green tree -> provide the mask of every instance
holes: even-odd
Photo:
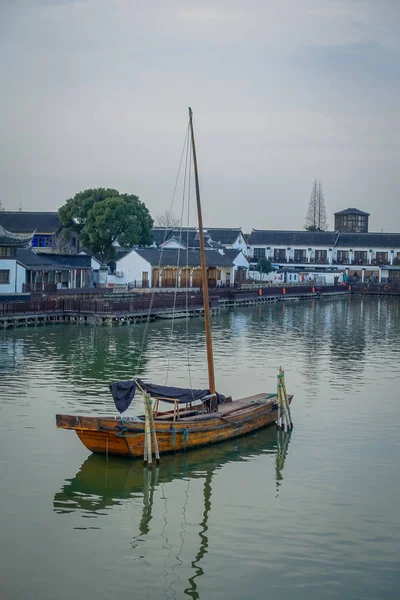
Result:
[[[115,257],[115,245],[116,241],[122,248],[129,248],[135,245],[149,245],[152,241],[152,234],[153,220],[146,206],[133,194],[120,194],[117,190],[111,189],[98,188],[83,191],[70,198],[58,211],[61,223],[67,232],[76,232],[83,247],[100,256],[103,263],[107,263]]]
[[[261,273],[267,274],[271,272],[273,269],[272,265],[269,260],[264,257],[260,257],[258,260],[257,265],[257,270]]]

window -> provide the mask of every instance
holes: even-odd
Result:
[[[327,263],[327,251],[325,250],[316,250],[315,253],[315,262],[324,264]]]
[[[280,263],[282,262],[286,262],[286,251],[283,249],[274,249],[274,262]]]
[[[348,255],[348,251],[338,251],[337,254],[337,262],[340,264],[347,263],[349,259]]]
[[[51,247],[52,245],[52,236],[50,235],[35,235],[33,239],[32,246],[42,248],[47,247]]]
[[[0,285],[3,284],[9,284],[10,282],[10,270],[0,270]]]
[[[366,264],[367,262],[367,251],[355,251],[354,254],[354,262],[357,264]]]
[[[265,258],[265,248],[254,248],[254,259],[263,258]]]
[[[387,264],[388,262],[388,253],[386,252],[376,252],[376,260],[377,264]]]
[[[2,246],[0,248],[0,258],[7,258],[14,257],[15,255],[15,249],[10,247]]]
[[[294,262],[307,262],[306,251],[307,250],[299,249],[295,249],[294,252]]]

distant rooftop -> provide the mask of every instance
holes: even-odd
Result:
[[[36,252],[30,249],[19,249],[17,252],[17,261],[28,269],[43,269],[49,271],[57,270],[84,269],[91,269],[91,256],[83,254],[75,255],[52,254]]]
[[[370,214],[369,213],[362,211],[356,208],[348,208],[341,211],[337,212],[334,213],[335,217],[337,215],[353,215],[368,216],[369,218]]]
[[[195,227],[191,227],[173,228],[169,229],[160,227],[154,227],[152,230],[154,243],[158,246],[171,239],[181,240],[184,245],[188,241],[189,247],[199,247],[199,238],[198,229]],[[241,232],[241,228],[212,228],[204,227],[204,233],[206,240],[210,237],[214,244],[209,242],[209,246],[218,247],[218,244],[225,245],[232,245],[237,239]]]
[[[9,231],[15,233],[33,233],[52,234],[59,230],[61,226],[57,212],[45,212],[23,211],[0,211],[0,224]]]
[[[32,235],[24,235],[13,233],[7,230],[2,226],[0,224],[0,246],[7,246],[20,248],[28,246],[32,243]]]

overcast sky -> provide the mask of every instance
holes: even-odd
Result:
[[[187,106],[193,106],[205,221],[210,226],[241,226],[246,232],[254,228],[302,229],[313,181],[317,177],[322,181],[330,227],[335,211],[354,206],[371,213],[370,230],[400,231],[400,4],[399,0],[218,0],[210,3],[187,0],[0,0],[0,198],[5,208],[29,210],[55,210],[78,191],[91,187],[110,187],[140,196],[154,216],[163,212],[170,203],[187,125]]]

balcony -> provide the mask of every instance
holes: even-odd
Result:
[[[57,283],[35,282],[37,283],[22,283],[22,289],[23,293],[41,292],[48,293],[53,293],[57,291]]]

